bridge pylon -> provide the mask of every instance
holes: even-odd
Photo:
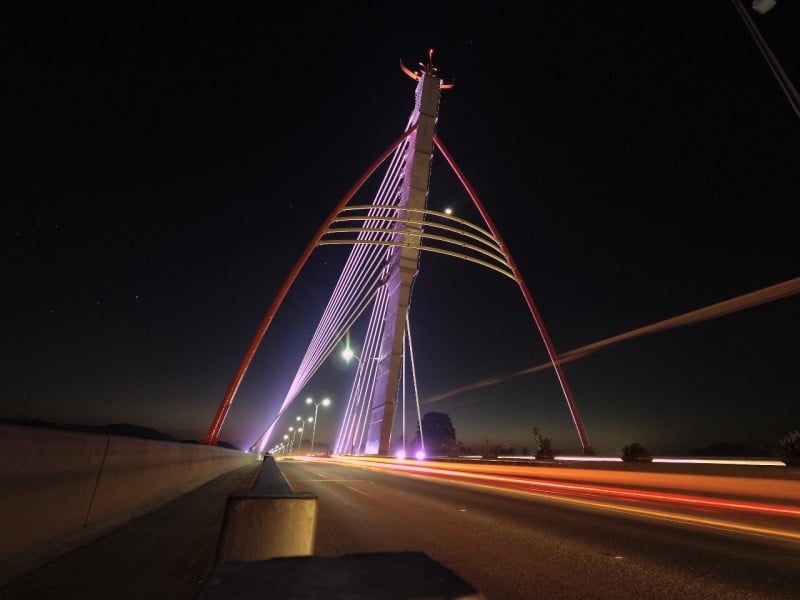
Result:
[[[382,335],[380,341],[375,387],[370,409],[364,454],[388,455],[401,375],[405,330],[413,283],[419,270],[420,246],[422,227],[419,223],[404,221],[408,210],[421,211],[427,206],[434,137],[440,99],[441,81],[430,66],[418,74],[415,107],[410,119],[410,125],[416,125],[416,129],[410,138],[404,169],[403,183],[399,189],[398,216],[401,220],[396,223],[395,241],[402,245],[389,247],[384,274],[384,292],[387,301]]]

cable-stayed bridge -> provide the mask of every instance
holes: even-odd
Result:
[[[421,252],[433,252],[489,268],[517,283],[539,331],[570,412],[584,454],[594,454],[565,375],[546,328],[526,284],[483,203],[435,131],[442,91],[453,86],[440,78],[432,62],[432,53],[416,72],[400,66],[416,83],[413,108],[405,129],[393,144],[371,165],[330,214],[295,265],[263,319],[230,384],[204,441],[208,444],[215,444],[242,380],[281,303],[315,247],[326,245],[352,245],[351,251],[311,341],[277,414],[269,417],[264,432],[252,447],[262,453],[268,448],[276,424],[361,315],[370,308],[368,325],[352,388],[334,447],[336,453],[358,455],[390,455],[398,401],[405,407],[406,389],[414,386],[413,348],[409,314],[413,284],[419,270]],[[438,154],[448,163],[471,198],[484,222],[478,224],[427,208],[431,163]],[[368,179],[386,163],[385,173],[371,205],[349,204]]]

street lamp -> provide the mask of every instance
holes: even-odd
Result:
[[[355,357],[358,361],[358,358],[353,351],[350,346],[350,338],[349,331],[348,329],[346,336],[345,348],[342,350],[341,355],[349,365],[350,360]],[[309,403],[309,400],[306,401]]]
[[[302,443],[303,425],[304,425],[302,417],[296,417],[297,423],[296,427],[290,426],[288,430],[291,432],[291,438],[290,443],[292,452],[296,452],[299,447],[301,447]]]
[[[306,400],[307,404],[315,404],[315,411],[313,419],[313,424],[311,445],[310,454],[313,455],[314,446],[315,442],[315,433],[317,421],[318,409],[320,405],[324,406],[328,406],[331,402],[329,398],[325,398],[320,402],[315,402],[310,396]]]
[[[357,358],[353,350],[348,346],[344,350],[343,349],[341,355],[348,364],[353,358]]]
[[[305,420],[302,416],[297,416],[296,419],[297,424],[296,429],[296,433],[299,433],[299,439],[296,445],[296,449],[302,449],[302,437],[304,430],[306,420],[309,424],[314,421],[314,417],[309,417]]]

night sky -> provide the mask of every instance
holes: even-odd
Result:
[[[559,354],[800,276],[798,115],[731,1],[687,3],[593,2],[396,4],[362,3],[287,3],[261,11],[237,5],[175,13],[159,3],[82,10],[76,4],[12,3],[4,7],[3,98],[2,335],[0,339],[0,416],[80,424],[135,423],[185,438],[202,439],[262,318],[295,262],[343,195],[402,132],[413,108],[415,84],[400,71],[400,61],[414,68],[434,48],[433,63],[454,88],[443,92],[437,133],[476,190],[519,267]],[[717,442],[770,445],[800,425],[800,296],[788,296],[747,310],[626,341],[563,365],[589,438],[598,454],[619,455],[621,446],[638,440],[656,454],[685,454]],[[512,373],[547,362],[547,352],[517,285],[496,273],[446,257],[424,253],[412,300],[411,327],[422,410],[449,413],[459,439],[479,453],[487,443],[532,447],[534,425],[562,452],[579,452],[579,439],[552,369],[513,378]],[[347,249],[317,248],[270,327],[231,408],[220,438],[246,449],[264,431],[281,404],[346,258]],[[768,14],[749,13],[795,86],[800,85],[800,4],[781,0]],[[320,411],[317,441],[332,442],[355,369],[333,356],[299,397],[332,398],[333,406]],[[480,223],[476,210],[441,156],[434,156],[429,205]],[[288,411],[280,432],[310,410],[299,404]],[[457,393],[449,392],[493,376],[503,381]],[[358,198],[369,203],[382,170]],[[357,349],[364,333],[353,329],[350,341]]]

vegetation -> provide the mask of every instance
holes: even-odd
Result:
[[[423,415],[421,425],[417,427],[417,433],[414,442],[415,447],[423,446],[427,454],[434,456],[447,456],[457,453],[459,448],[456,438],[456,433],[450,418],[446,413],[428,412]]]
[[[652,459],[648,450],[645,446],[638,442],[633,442],[633,443],[626,445],[622,448],[622,457],[623,461],[648,461]]]
[[[787,465],[796,466],[800,466],[800,430],[795,430],[790,433],[779,441],[779,454],[781,458]]]
[[[456,442],[457,449],[457,453],[459,456],[472,454],[472,448],[467,446],[461,441]]]
[[[515,454],[515,448],[507,443],[503,443],[488,447],[484,456],[486,458],[496,458],[500,456],[511,456]]]
[[[543,437],[539,431],[538,427],[534,427],[532,431],[536,445],[536,451],[535,456],[539,459],[550,459],[555,456],[555,452],[553,448],[551,439]]]

